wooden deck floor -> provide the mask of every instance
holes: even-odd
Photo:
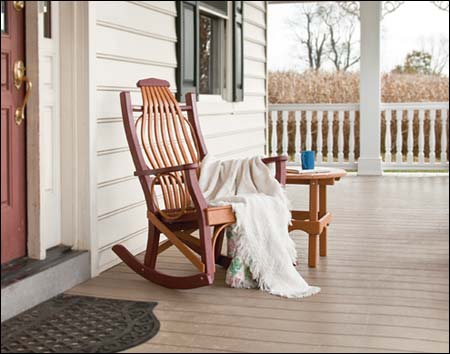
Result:
[[[256,290],[239,290],[227,288],[224,284],[224,272],[220,270],[214,286],[190,291],[171,291],[149,283],[120,265],[73,289],[69,293],[159,302],[156,311],[162,326],[159,334],[149,342],[129,352],[407,352],[449,352],[449,177],[393,177],[377,178],[348,177],[330,190],[329,205],[335,216],[329,235],[329,256],[322,260],[317,269],[311,270],[306,267],[306,236],[301,233],[294,234],[301,259],[298,269],[310,284],[322,287],[322,293],[314,297],[298,300],[289,300],[271,296]],[[192,269],[174,250],[162,256],[160,268],[181,275]],[[307,193],[303,186],[289,189],[294,206],[299,208],[307,202]]]

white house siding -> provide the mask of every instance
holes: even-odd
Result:
[[[134,85],[141,78],[156,77],[168,80],[176,91],[175,77],[177,64],[176,51],[176,4],[172,1],[119,1],[115,2],[95,2],[96,32],[95,36],[96,50],[96,63],[97,175],[97,245],[91,250],[97,254],[97,272],[105,270],[119,261],[110,249],[114,244],[121,243],[135,253],[145,250],[147,225],[145,204],[140,184],[132,175],[134,169],[124,134],[119,103],[119,92],[129,89],[135,102],[140,102],[140,96]],[[264,1],[247,1],[244,8],[245,14],[244,30],[245,40],[245,100],[239,103],[231,103],[206,97],[200,97],[199,110],[202,127],[210,152],[220,157],[237,157],[263,153],[265,141],[266,77],[266,5]]]

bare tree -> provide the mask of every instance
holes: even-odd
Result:
[[[347,14],[340,6],[333,3],[330,3],[322,12],[322,17],[328,28],[329,37],[328,48],[329,46],[328,57],[337,71],[346,71],[359,62],[360,58],[359,51],[359,40],[355,39],[357,26],[359,25],[357,17]]]
[[[360,61],[360,43],[358,33],[360,14],[360,2],[354,1],[338,1],[334,2],[320,2],[304,4],[298,6],[298,11],[292,16],[288,22],[289,27],[295,35],[297,42],[301,44],[301,48],[306,50],[306,56],[304,51],[300,51],[300,58],[307,61],[309,68],[316,71],[321,69],[326,62],[331,63],[337,71],[346,71],[350,69]],[[385,1],[383,4],[383,17],[394,12],[404,4],[404,1]]]
[[[310,69],[315,71],[320,70],[323,64],[323,60],[326,56],[326,44],[328,37],[328,35],[321,23],[321,18],[320,7],[317,5],[302,5],[298,7],[298,11],[288,22],[289,25],[298,41],[306,51],[307,55],[307,63]],[[300,58],[304,59],[303,53],[300,53]]]
[[[357,48],[358,41],[353,41],[354,29],[353,25],[350,27],[346,37],[341,38],[339,37],[336,38],[333,26],[329,26],[330,38],[330,53],[329,58],[333,63],[337,71],[346,71],[359,62],[360,60],[359,50]]]
[[[443,35],[442,35],[437,42],[435,38],[428,41],[427,40],[427,44],[422,43],[422,48],[425,49],[425,48],[430,52],[432,56],[432,60],[431,65],[432,73],[437,75],[441,75],[447,70],[448,72],[449,58],[449,38]],[[439,9],[445,12],[449,12],[449,1],[429,1]]]
[[[421,51],[425,52],[430,53],[431,57],[430,70],[432,74],[437,75],[442,75],[446,71],[448,71],[449,57],[449,38],[443,35],[438,38],[436,37],[427,38],[421,40]]]

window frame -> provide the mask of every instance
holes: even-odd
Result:
[[[199,8],[200,12],[206,13],[216,17],[219,18],[221,18],[225,20],[229,20],[230,18],[230,9],[228,5],[228,1],[226,1],[227,3],[227,14],[224,14],[210,6],[201,1],[199,1]]]
[[[223,59],[226,53],[226,29],[225,31],[226,24],[225,19],[217,16],[209,11],[204,11],[201,6],[199,16],[200,22],[202,16],[207,17],[211,19],[213,36],[212,41],[213,45],[211,55],[212,59],[210,62],[216,65],[209,68],[211,84],[210,85],[210,92],[201,92],[201,76],[200,78],[198,91],[199,95],[212,95],[223,96],[226,87],[224,80],[227,63]],[[199,74],[202,75],[201,60],[201,50],[200,48],[199,59],[200,60],[199,67]],[[201,47],[201,38],[199,38],[199,44]]]
[[[240,31],[241,36],[240,41],[242,47],[239,60],[236,60],[236,19],[240,16],[236,12],[236,7],[233,1],[226,1],[227,5],[227,16],[211,7],[213,6],[205,6],[202,1],[177,1],[177,73],[176,77],[177,81],[177,97],[179,101],[183,101],[187,92],[195,92],[199,100],[204,101],[200,97],[210,97],[214,95],[213,100],[219,98],[223,102],[238,102],[243,101],[243,79],[237,83],[236,74],[236,65],[240,65],[239,70],[243,78],[244,74],[243,46],[244,40],[244,30]],[[220,54],[216,54],[216,63],[220,59],[219,65],[221,68],[215,79],[219,81],[220,89],[208,93],[200,93],[200,16],[204,14],[209,17],[214,17],[221,20],[222,23],[220,32],[222,39],[218,40],[219,44]],[[186,21],[195,25],[190,28],[186,27]],[[240,17],[240,23],[242,26],[243,14],[241,10]],[[240,9],[243,9],[244,3],[242,0]],[[189,57],[185,57],[187,52],[191,53]],[[193,70],[195,70],[195,76],[191,75]],[[195,56],[191,57],[194,50]],[[192,19],[193,12],[195,19]]]

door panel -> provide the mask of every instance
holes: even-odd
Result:
[[[13,1],[1,1],[1,129],[1,264],[26,255],[26,174],[25,123],[17,125],[15,115],[16,109],[22,105],[25,94],[25,84],[19,89],[15,87],[13,70],[15,61],[20,60],[25,61],[24,24],[24,9],[14,9]]]

